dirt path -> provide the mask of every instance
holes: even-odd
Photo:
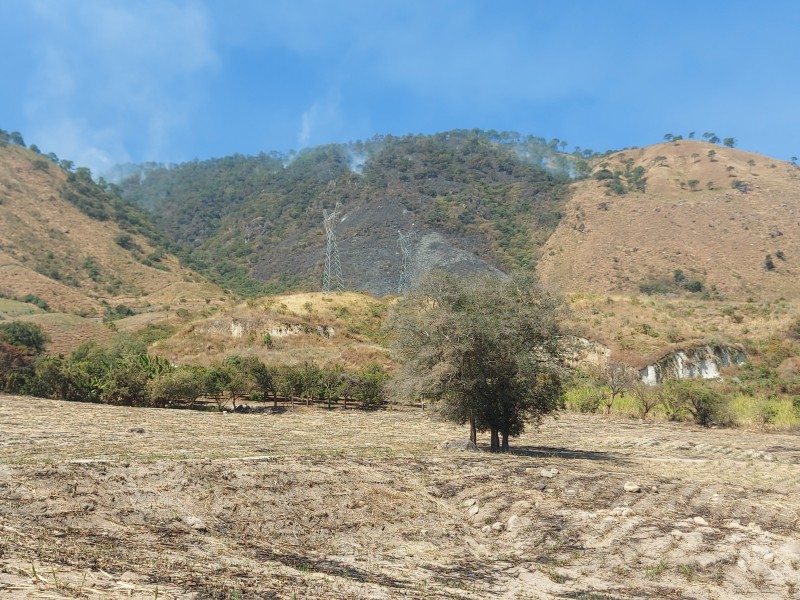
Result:
[[[437,449],[439,441],[464,437],[465,430],[436,422],[423,412],[310,411],[269,416],[121,408],[0,395],[0,598],[63,598],[401,598],[791,598],[800,595],[800,436],[699,429],[690,426],[614,421],[567,415],[513,441],[513,454],[502,456]]]

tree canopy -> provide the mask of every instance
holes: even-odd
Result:
[[[396,334],[394,349],[402,365],[392,382],[392,395],[401,398],[424,398],[432,401],[444,417],[455,422],[471,424],[471,436],[475,442],[475,430],[489,430],[491,434],[491,451],[508,450],[508,437],[521,434],[527,421],[539,422],[543,416],[563,407],[563,381],[567,371],[565,336],[559,323],[560,301],[542,290],[532,277],[523,274],[502,280],[489,274],[464,277],[435,271],[400,303],[392,321]]]
[[[12,322],[0,324],[0,341],[10,345],[26,349],[36,354],[40,354],[44,352],[45,346],[49,339],[42,329],[38,324],[20,321],[12,321]]]

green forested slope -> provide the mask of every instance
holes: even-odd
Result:
[[[472,269],[483,263],[502,269],[531,266],[538,250],[556,224],[568,191],[569,173],[586,169],[582,159],[556,153],[552,143],[536,138],[476,131],[456,131],[429,136],[377,137],[368,141],[312,148],[295,155],[265,154],[249,157],[239,155],[169,167],[151,167],[121,182],[123,197],[151,210],[159,227],[188,265],[210,275],[218,282],[245,293],[300,287],[315,289],[319,284],[326,244],[321,212],[340,204],[337,238],[347,287],[389,294],[396,286],[398,254],[396,233],[415,227],[419,265],[435,266],[439,255],[423,249],[443,244],[450,256],[468,256]]]

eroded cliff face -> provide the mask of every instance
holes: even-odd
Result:
[[[683,379],[692,378],[714,379],[720,377],[720,367],[744,364],[746,356],[743,350],[732,346],[718,345],[704,345],[680,350],[669,353],[654,363],[639,370],[641,380],[648,385],[656,385],[666,379],[673,378]]]

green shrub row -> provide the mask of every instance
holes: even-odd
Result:
[[[172,407],[195,405],[199,399],[212,402],[220,411],[230,404],[236,410],[237,402],[279,400],[331,403],[351,400],[366,406],[379,405],[385,402],[384,385],[389,376],[381,365],[375,364],[350,372],[339,365],[324,367],[308,362],[301,365],[268,366],[253,356],[230,356],[220,363],[205,367],[195,365],[175,366],[162,357],[148,354],[145,345],[132,337],[120,336],[109,346],[103,347],[93,342],[85,343],[69,356],[51,357],[43,353],[45,338],[37,325],[15,322],[0,326],[0,390],[62,400],[92,402],[131,406]]]

